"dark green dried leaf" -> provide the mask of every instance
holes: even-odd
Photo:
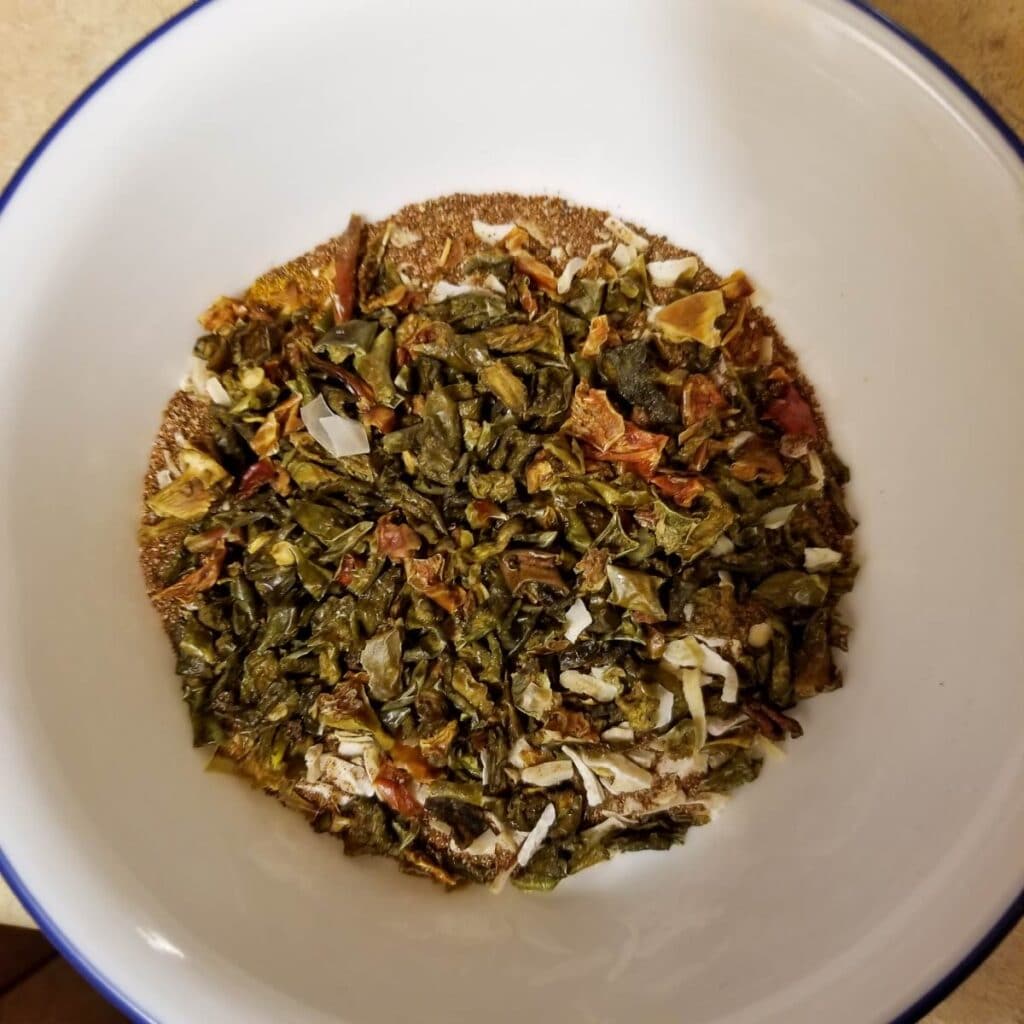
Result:
[[[829,586],[828,577],[820,575],[795,571],[787,571],[774,574],[763,581],[754,591],[755,597],[776,609],[815,608],[821,606],[828,594]]]

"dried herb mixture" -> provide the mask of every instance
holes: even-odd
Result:
[[[468,881],[541,890],[620,851],[668,848],[709,820],[730,790],[757,777],[763,755],[802,729],[790,713],[797,702],[840,685],[832,651],[847,640],[835,605],[853,584],[852,523],[842,500],[848,471],[834,453],[809,387],[739,271],[722,280],[695,257],[605,215],[550,199],[457,196],[406,209],[387,222],[365,226],[355,217],[342,236],[260,279],[241,298],[222,298],[203,315],[189,383],[172,401],[152,457],[141,538],[147,582],[172,638],[196,742],[340,839],[349,854],[382,854],[449,887]]]

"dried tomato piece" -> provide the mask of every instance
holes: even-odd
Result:
[[[593,388],[581,381],[575,389],[569,415],[562,427],[563,431],[588,443],[601,452],[607,451],[626,431],[625,419],[612,405],[605,391]]]
[[[341,323],[351,319],[355,310],[357,264],[363,225],[362,218],[353,214],[346,229],[337,242],[334,265],[334,284],[332,296],[337,321]]]
[[[335,577],[336,581],[347,588],[352,582],[357,572],[361,569],[365,567],[366,561],[364,557],[351,553],[347,553],[343,557]]]
[[[654,476],[651,481],[656,488],[683,508],[689,508],[692,504],[705,490],[705,484],[700,477],[670,473]]]
[[[374,782],[374,787],[381,800],[397,813],[407,818],[417,818],[423,816],[424,808],[412,792],[412,777],[408,771],[397,767],[386,761],[381,767]]]
[[[247,498],[276,477],[279,468],[268,458],[262,458],[250,466],[243,474],[240,480],[237,494],[239,498]]]
[[[385,555],[393,561],[398,562],[413,555],[420,547],[423,540],[414,529],[406,524],[394,522],[395,514],[389,513],[378,520],[376,531],[376,541],[378,553]]]
[[[606,450],[593,453],[599,461],[624,463],[630,469],[645,478],[650,478],[660,462],[665,446],[669,440],[667,436],[648,432],[627,421],[624,434],[610,445]]]
[[[794,384],[789,383],[782,396],[769,403],[762,417],[776,423],[786,435],[816,438],[818,434],[818,428],[811,407]]]

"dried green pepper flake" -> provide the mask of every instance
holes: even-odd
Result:
[[[195,739],[344,843],[346,853],[391,856],[406,871],[448,885],[505,879],[526,891],[549,891],[565,877],[623,851],[667,848],[710,819],[715,800],[758,775],[762,742],[800,735],[800,725],[783,711],[842,682],[831,651],[848,636],[835,606],[853,584],[851,519],[842,499],[849,472],[832,450],[809,389],[773,328],[751,304],[742,274],[722,281],[705,268],[693,280],[672,268],[702,265],[614,220],[579,210],[593,237],[535,242],[537,227],[477,232],[503,243],[459,247],[442,273],[464,285],[430,294],[440,270],[405,263],[416,236],[448,257],[456,245],[402,220],[366,227],[359,219],[331,246],[261,278],[243,300],[221,299],[202,318],[206,332],[195,345],[194,403],[213,393],[228,404],[206,406],[206,434],[165,440],[148,492],[140,543],[166,553],[151,582],[152,598],[167,617]],[[372,432],[368,454],[337,458],[304,428],[301,409],[314,400]],[[581,256],[558,286],[557,245]],[[613,254],[598,231],[624,242]]]

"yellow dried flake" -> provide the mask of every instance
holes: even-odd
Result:
[[[714,322],[726,312],[721,289],[694,293],[679,299],[662,308],[655,316],[655,323],[665,338],[672,341],[694,340],[708,347],[718,347],[721,343],[721,336]]]

